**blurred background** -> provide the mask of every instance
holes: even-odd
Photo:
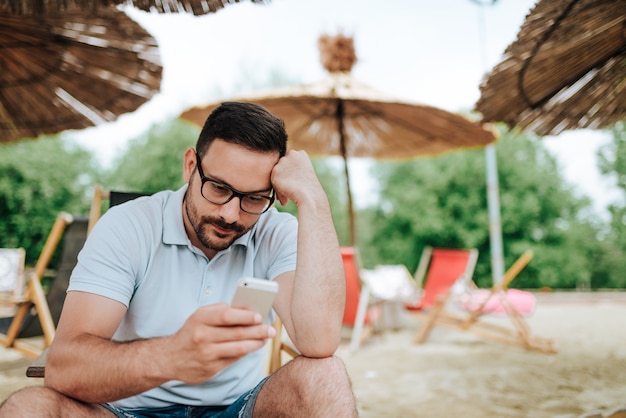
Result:
[[[177,117],[191,107],[315,81],[325,77],[316,43],[321,35],[342,33],[353,38],[357,59],[351,74],[370,86],[400,98],[457,113],[475,121],[479,119],[473,109],[480,95],[479,87],[488,72],[502,59],[506,47],[515,40],[524,19],[536,2],[529,0],[502,0],[494,1],[448,0],[440,2],[327,0],[312,2],[277,0],[261,4],[242,2],[202,16],[189,14],[147,13],[125,5],[119,10],[155,39],[163,72],[159,90],[136,109],[97,126],[42,135],[36,138],[4,138],[0,146],[0,247],[25,247],[28,264],[34,264],[57,213],[64,210],[76,216],[87,216],[94,186],[99,183],[108,189],[150,192],[182,186],[182,152],[195,144],[200,128]],[[626,127],[623,121],[602,129],[583,129],[545,136],[499,124],[494,127],[499,137],[496,146],[504,262],[507,267],[528,248],[536,252],[532,263],[516,278],[513,287],[532,289],[623,289],[626,285],[626,203],[624,199],[626,167]],[[481,287],[492,284],[485,149],[469,148],[395,162],[352,157],[350,165],[358,246],[365,269],[380,264],[404,264],[413,273],[424,246],[474,248],[480,251],[474,279]],[[315,166],[330,199],[335,223],[342,245],[350,245],[347,197],[341,157],[314,157]],[[291,205],[278,209],[296,212]]]

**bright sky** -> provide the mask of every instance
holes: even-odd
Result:
[[[393,0],[385,2],[378,0],[273,0],[267,5],[256,5],[246,2],[229,6],[217,13],[205,16],[148,14],[132,9],[127,12],[158,40],[164,69],[161,93],[132,114],[122,116],[116,122],[70,134],[86,146],[97,151],[103,163],[108,164],[130,138],[135,137],[165,118],[177,116],[187,108],[242,94],[237,88],[248,77],[264,81],[270,71],[280,70],[281,74],[304,83],[317,81],[326,75],[320,63],[316,40],[322,34],[343,33],[354,37],[358,61],[352,72],[356,78],[382,91],[454,112],[471,109],[479,96],[479,85],[483,75],[499,61],[507,45],[514,41],[524,18],[534,4],[535,0],[499,0],[494,6],[487,0],[478,0],[488,5],[480,6],[470,0]],[[586,130],[566,133],[544,140],[561,161],[566,179],[579,187],[581,193],[593,196],[597,210],[601,211],[615,195],[610,186],[601,181],[595,165],[595,149],[610,139],[606,134]],[[354,172],[364,168],[357,161],[350,167]]]

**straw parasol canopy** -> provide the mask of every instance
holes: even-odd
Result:
[[[81,129],[116,119],[119,115],[133,111],[159,91],[162,72],[156,40],[124,13],[114,8],[102,9],[97,17],[89,17],[83,13],[66,14],[62,17],[25,17],[0,12],[0,130],[0,143],[55,133],[70,129]]]
[[[475,108],[482,113],[484,122],[502,121],[510,125],[529,129],[540,135],[555,135],[566,129],[585,128],[601,128],[626,118],[626,4],[626,0],[540,0],[527,16],[515,41],[507,47],[503,59],[487,76],[480,88],[481,96]]]
[[[112,6],[125,5],[130,5],[144,11],[162,13],[192,13],[197,16],[216,12],[230,4],[239,3],[241,0],[0,0],[0,10],[23,16],[52,16],[63,15],[77,11],[92,15],[99,14],[101,10],[105,10]],[[249,0],[254,3],[266,3],[270,0]]]
[[[253,102],[263,106],[284,120],[289,138],[289,148],[302,149],[314,156],[341,156],[344,161],[350,219],[350,239],[355,242],[355,225],[347,160],[352,157],[366,157],[382,159],[410,158],[437,154],[450,150],[471,147],[483,146],[495,140],[494,134],[462,116],[423,104],[408,102],[376,90],[352,77],[350,73],[352,67],[357,61],[352,38],[341,35],[332,37],[324,35],[319,40],[322,64],[329,73],[328,77],[318,82],[264,93],[232,100]],[[210,113],[220,103],[214,103],[185,111],[180,117],[201,127]]]

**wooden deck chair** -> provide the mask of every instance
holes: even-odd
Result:
[[[12,318],[17,311],[17,307],[16,300],[20,300],[23,296],[25,286],[24,281],[25,249],[21,248],[0,248],[0,317],[5,318]]]
[[[73,222],[73,218],[69,213],[61,212],[57,217],[49,234],[39,257],[33,270],[24,273],[25,280],[17,276],[13,282],[16,287],[9,298],[4,301],[13,304],[17,307],[6,334],[0,334],[0,342],[8,348],[13,348],[34,359],[43,351],[17,339],[30,310],[34,305],[42,328],[44,339],[44,349],[51,344],[55,333],[55,328],[44,292],[41,285],[41,281],[68,224]]]
[[[104,190],[100,185],[96,185],[94,189],[87,226],[87,235],[89,234],[97,221],[101,217],[103,202],[105,200],[109,200],[109,208],[141,196],[145,196],[148,194],[133,192],[121,192]],[[45,365],[47,354],[47,350],[35,355],[36,359],[28,368],[26,372],[27,377],[34,377],[43,378],[45,374]],[[65,291],[69,282],[69,275],[65,284]],[[50,344],[52,340],[46,344],[46,348]],[[60,317],[60,309],[58,313]],[[55,319],[58,321],[58,317]]]
[[[511,297],[507,295],[507,288],[511,281],[523,270],[533,257],[533,253],[529,250],[522,254],[505,273],[501,282],[493,286],[489,291],[488,297],[482,297],[482,301],[474,306],[469,306],[469,310],[465,316],[446,309],[446,305],[450,298],[450,294],[438,300],[432,310],[432,314],[428,317],[416,336],[416,342],[420,343],[426,340],[433,326],[437,325],[473,333],[483,338],[536,351],[547,353],[554,353],[558,352],[555,340],[533,336],[530,327],[524,318],[519,308]],[[486,310],[487,305],[496,299],[502,308],[502,312],[511,320],[512,328],[490,322],[486,318],[491,310]],[[477,289],[475,285],[467,290],[471,292]]]
[[[102,213],[103,200],[109,200],[109,208],[136,198],[149,195],[148,193],[130,192],[125,192],[110,190],[105,190],[99,185],[95,185],[90,209],[87,233],[89,234]]]
[[[356,350],[374,331],[376,325],[381,318],[382,312],[381,306],[377,303],[371,301],[369,288],[363,283],[360,277],[360,265],[358,258],[357,250],[353,247],[342,247],[341,252],[346,278],[346,301],[342,323],[344,327],[352,328],[350,343],[350,350]]]
[[[271,374],[278,370],[282,365],[286,363],[285,359],[285,355],[288,356],[287,359],[291,359],[299,355],[299,353],[288,338],[285,339],[284,328],[280,319],[277,316],[272,326],[276,329],[276,335],[272,338],[269,355],[269,360],[268,373]]]
[[[48,283],[46,291],[46,299],[54,325],[58,324],[68,285],[71,273],[77,262],[77,257],[85,242],[88,221],[88,217],[74,217],[73,221],[67,224],[60,242],[56,251],[58,253],[58,262],[54,271],[54,275]],[[30,309],[16,338],[26,338],[42,336],[43,332],[37,313],[36,309]],[[10,317],[0,318],[0,333],[6,333],[14,316],[10,314]]]
[[[448,294],[456,283],[462,283],[470,281],[474,271],[478,257],[478,249],[462,249],[434,248],[427,245],[423,251],[414,276],[416,283],[422,290],[419,300],[405,305],[408,310],[418,316],[424,316],[425,312],[433,307],[438,300]]]
[[[64,231],[61,255],[56,273],[46,297],[53,323],[55,327],[58,322],[72,271],[76,264],[78,255],[84,244],[87,236],[100,216],[104,201],[108,200],[108,208],[146,194],[133,192],[124,192],[103,190],[101,186],[95,185],[89,217],[81,218],[74,218],[72,222],[67,224]],[[37,314],[29,310],[19,331],[18,337],[28,337],[42,335],[41,325]],[[0,319],[0,332],[7,330],[9,325],[7,319]]]

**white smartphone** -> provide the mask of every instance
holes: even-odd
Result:
[[[264,322],[270,314],[274,298],[278,292],[279,287],[277,282],[254,278],[243,278],[239,282],[234,296],[231,303],[232,307],[249,309],[259,313],[263,316]]]

